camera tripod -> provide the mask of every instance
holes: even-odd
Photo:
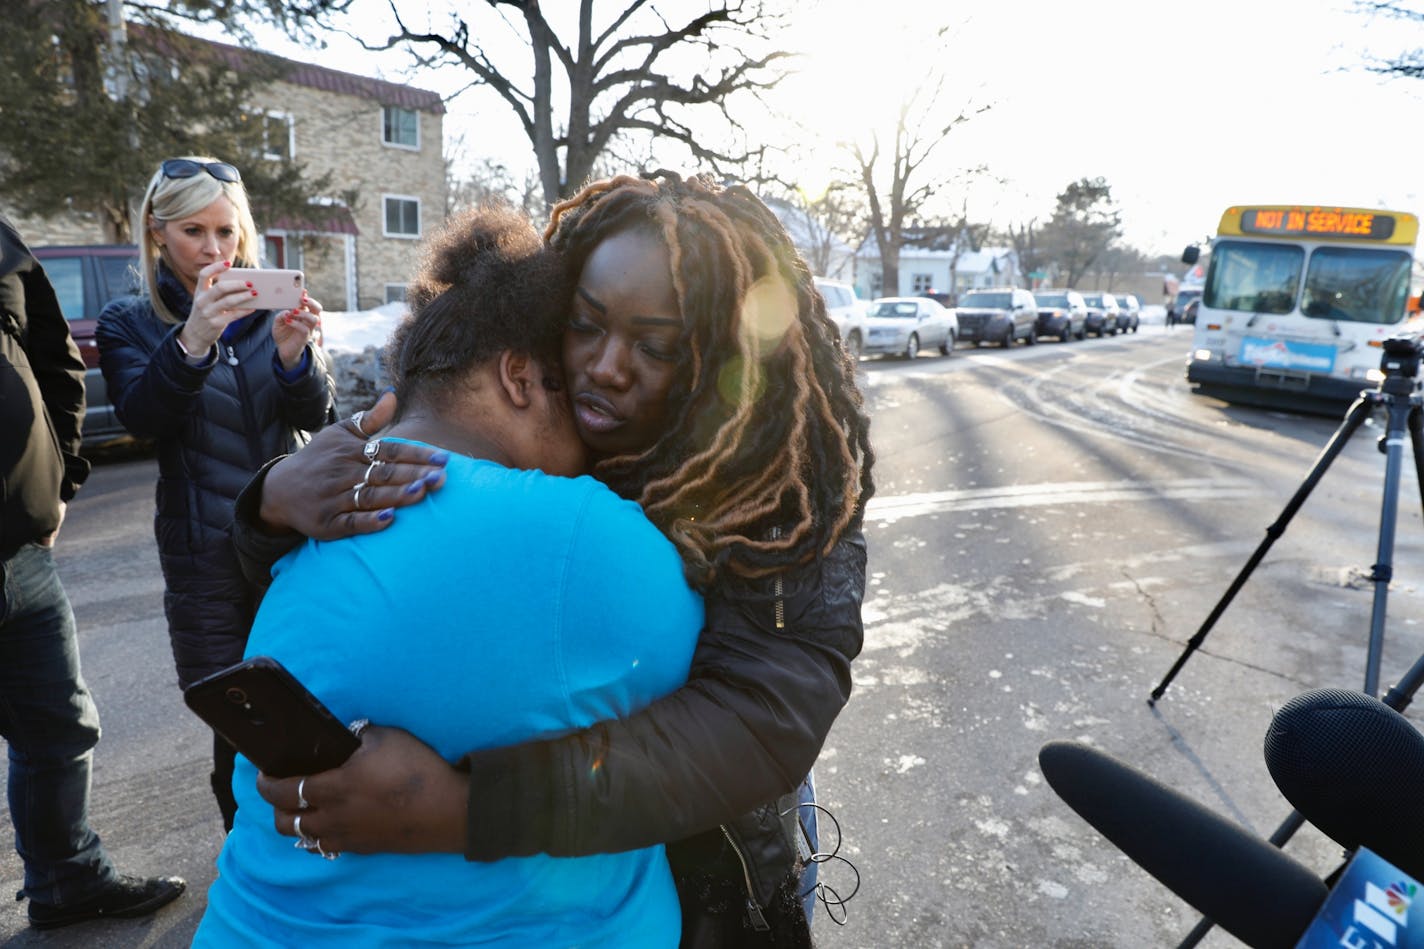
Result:
[[[1276,521],[1266,528],[1266,538],[1259,545],[1158,686],[1152,691],[1147,704],[1154,706],[1193,652],[1200,647],[1205,637],[1286,527],[1354,432],[1381,406],[1387,413],[1386,431],[1379,449],[1386,455],[1385,479],[1376,558],[1369,579],[1375,584],[1363,692],[1373,698],[1377,693],[1386,614],[1388,587],[1393,575],[1393,555],[1398,496],[1406,430],[1410,439],[1421,499],[1424,506],[1424,402],[1416,379],[1421,363],[1421,344],[1414,339],[1395,338],[1384,341],[1381,366],[1384,376],[1376,389],[1362,391],[1351,405],[1343,421],[1319,455],[1307,475]],[[1381,701],[1401,713],[1424,681],[1424,656],[1420,657]],[[1305,822],[1300,812],[1292,811],[1268,840],[1279,849]],[[1203,918],[1177,949],[1195,946],[1213,925]]]
[[[1280,536],[1353,434],[1380,406],[1387,410],[1386,430],[1381,449],[1386,455],[1385,481],[1376,559],[1369,578],[1375,585],[1363,692],[1373,697],[1377,694],[1386,611],[1387,591],[1394,572],[1392,562],[1404,440],[1407,429],[1412,445],[1414,463],[1424,506],[1424,398],[1419,393],[1416,378],[1421,360],[1421,346],[1413,339],[1396,338],[1385,341],[1381,365],[1384,376],[1376,389],[1362,391],[1347,411],[1345,418],[1317,458],[1313,466],[1276,521],[1266,528],[1266,535],[1181,654],[1147,701],[1154,706],[1188,659],[1196,651],[1262,559]]]

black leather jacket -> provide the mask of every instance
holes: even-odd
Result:
[[[686,686],[625,719],[607,721],[560,738],[470,754],[464,760],[471,774],[468,858],[484,860],[536,853],[572,856],[686,840],[689,851],[710,849],[712,841],[696,835],[726,836],[747,860],[748,883],[762,907],[796,858],[788,833],[777,815],[795,802],[776,799],[793,793],[812,766],[851,689],[850,663],[862,647],[866,547],[862,534],[840,542],[824,560],[783,583],[778,597],[771,579],[732,594],[718,589],[705,595],[706,626],[700,635]],[[676,866],[680,858],[674,843],[669,854]]]
[[[541,853],[563,857],[621,851],[670,841],[669,858],[682,873],[730,840],[743,866],[732,866],[757,906],[764,908],[796,860],[793,840],[779,814],[795,801],[777,799],[792,794],[812,767],[851,690],[850,663],[862,648],[866,544],[859,532],[836,545],[827,557],[777,584],[772,580],[705,594],[706,625],[699,638],[686,686],[626,718],[606,721],[562,737],[472,753],[461,761],[471,774],[466,859],[490,860]],[[260,575],[297,541],[263,534],[259,528],[260,474],[238,498],[233,534],[236,547],[251,575]]]

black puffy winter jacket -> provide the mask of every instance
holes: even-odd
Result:
[[[248,315],[234,339],[219,344],[219,356],[212,364],[195,366],[186,361],[176,339],[183,326],[161,322],[147,296],[115,300],[101,312],[96,331],[101,367],[118,418],[131,434],[157,440],[159,479],[156,490],[155,534],[166,586],[165,607],[181,687],[240,660],[256,605],[256,592],[244,578],[230,542],[233,502],[246,482],[270,459],[295,450],[334,416],[335,386],[324,352],[309,345],[306,373],[291,383],[280,376],[269,310]],[[172,312],[187,315],[193,301],[163,264],[159,264],[158,288]]]

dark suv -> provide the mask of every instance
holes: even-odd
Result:
[[[958,316],[961,341],[973,341],[977,346],[987,341],[996,342],[1006,348],[1021,338],[1030,345],[1037,342],[1038,307],[1033,295],[1022,288],[992,288],[971,290],[961,295],[956,310]]]
[[[127,435],[114,413],[99,367],[95,330],[98,315],[106,303],[118,297],[140,292],[137,247],[130,245],[39,246],[33,249],[55,289],[59,303],[86,366],[86,410],[82,430],[84,447],[91,447]]]
[[[1116,335],[1118,331],[1117,326],[1120,309],[1115,297],[1109,293],[1095,293],[1083,293],[1087,309],[1084,325],[1084,335],[1095,335],[1100,338],[1106,335]]]

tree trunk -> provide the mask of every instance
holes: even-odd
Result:
[[[882,275],[882,296],[900,296],[900,268],[899,264],[900,250],[899,245],[887,240],[881,247]]]

